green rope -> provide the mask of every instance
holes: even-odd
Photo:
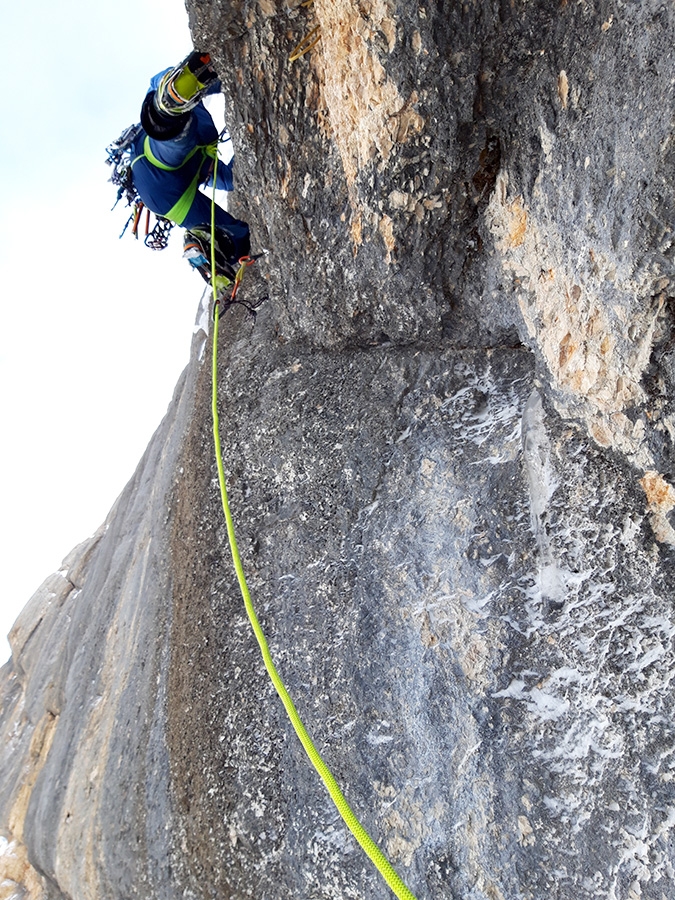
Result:
[[[219,313],[215,276],[215,187],[217,168],[217,159],[214,169],[214,191],[211,216],[211,266],[214,306],[214,321],[212,363],[212,413],[215,451],[222,504],[233,562],[245,608],[263,657],[265,667],[307,755],[326,787],[334,803],[347,826],[399,900],[415,900],[414,896],[401,879],[388,860],[362,825],[349,805],[333,775],[312,741],[275,666],[251,599],[238,549],[232,515],[230,510],[223,461],[217,403],[218,396],[217,385],[218,376],[217,365]],[[245,268],[243,262],[238,272],[233,293],[237,288]]]

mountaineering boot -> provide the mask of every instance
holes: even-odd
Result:
[[[212,66],[209,54],[194,51],[176,67],[165,74],[161,80],[155,95],[154,103],[157,110],[161,113],[168,116],[181,116],[188,112],[196,106],[214,82],[218,80],[218,76]]]
[[[184,234],[183,257],[187,259],[191,266],[196,269],[208,284],[211,280],[211,243],[209,231],[205,228],[194,228]],[[215,255],[216,267],[216,284],[218,291],[233,284],[238,266],[237,261],[234,256],[234,247],[229,237],[221,231],[216,230],[216,251]]]
[[[143,103],[141,111],[141,123],[148,136],[159,141],[170,140],[178,137],[184,129],[189,126],[190,118],[188,114],[215,85],[218,80],[217,72],[213,69],[209,54],[193,51],[180,65],[170,70],[162,77],[156,90],[148,92]]]

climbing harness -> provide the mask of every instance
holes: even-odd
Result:
[[[149,135],[145,137],[143,144],[143,152],[130,163],[131,171],[139,160],[143,159],[161,170],[170,172],[177,171],[181,168],[196,155],[201,153],[202,159],[189,185],[175,204],[162,217],[176,224],[181,225],[186,217],[195,198],[200,183],[203,177],[203,167],[207,159],[213,161],[217,158],[217,141],[207,145],[197,145],[188,153],[179,166],[171,166],[161,162],[152,152]]]
[[[217,167],[216,158],[214,176],[214,189],[211,213],[211,262],[214,321],[212,352],[212,412],[214,444],[223,512],[225,517],[231,554],[241,594],[250,623],[260,648],[266,670],[283,704],[293,727],[308,757],[326,787],[331,798],[347,826],[395,895],[400,900],[415,900],[414,896],[401,879],[389,861],[365,829],[348,803],[332,773],[313,743],[275,666],[252,602],[238,549],[232,515],[230,511],[221,444],[218,410],[218,334],[220,301],[216,284],[215,241],[215,186]],[[236,297],[246,269],[256,261],[250,257],[244,257],[240,260],[229,302],[237,302]]]

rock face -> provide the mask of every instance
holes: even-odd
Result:
[[[675,284],[673,270],[675,12],[668,2],[404,3],[400,0],[317,0],[306,6],[271,0],[191,0],[194,43],[210,51],[221,74],[235,149],[239,213],[250,221],[271,293],[253,325],[241,309],[223,317],[218,375],[225,463],[244,567],[274,658],[311,733],[357,813],[418,899],[525,900],[665,900],[675,895],[675,644],[675,400]],[[80,900],[144,898],[385,898],[389,891],[351,837],[307,762],[262,666],[231,568],[212,450],[208,351],[198,333],[191,364],[132,481],[96,537],[76,550],[30,601],[11,634],[13,658],[3,671],[0,824],[9,841],[1,860],[5,895]],[[318,43],[292,62],[293,48],[305,37]]]

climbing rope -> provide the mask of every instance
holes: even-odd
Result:
[[[331,798],[347,826],[393,892],[399,900],[415,900],[414,896],[404,883],[380,849],[367,832],[349,805],[332,773],[316,748],[299,715],[274,663],[252,602],[238,549],[232,515],[230,509],[223,460],[218,411],[218,372],[217,368],[218,348],[219,313],[220,302],[217,294],[215,256],[215,187],[217,172],[217,161],[216,157],[213,177],[214,187],[211,214],[211,269],[214,309],[214,320],[212,354],[212,411],[214,443],[221,497],[232,558],[241,594],[249,620],[260,648],[266,670],[283,704],[295,731],[309,759],[325,785]],[[240,261],[230,299],[234,301],[246,268],[255,261],[249,257],[244,257]]]

